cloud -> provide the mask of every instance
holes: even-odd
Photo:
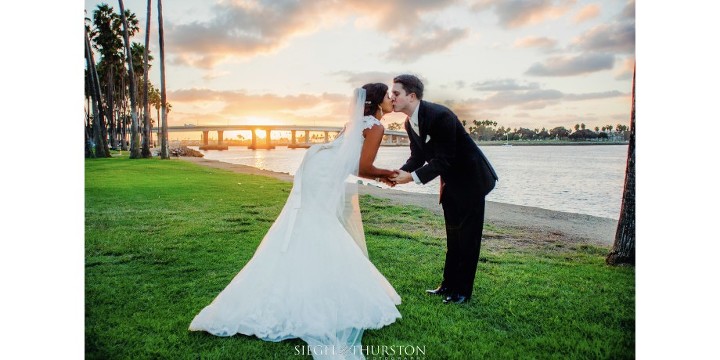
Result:
[[[168,32],[168,43],[180,53],[177,62],[208,69],[229,56],[249,56],[273,51],[285,44],[290,37],[317,29],[317,23],[322,21],[322,9],[323,1],[309,2],[246,2],[236,2],[221,2],[213,6],[214,19],[204,23],[196,22],[174,26]]]
[[[421,81],[425,87],[427,89],[432,86],[432,82],[422,75],[420,74],[405,72],[361,72],[341,71],[330,74],[344,78],[344,81],[354,87],[359,87],[368,83],[383,83],[392,88],[392,80],[397,76],[403,74],[411,74],[417,76]],[[454,83],[458,86],[464,86],[464,81],[459,81]]]
[[[593,100],[626,96],[628,95],[616,90],[611,91],[601,92],[578,94],[566,94],[564,97],[565,100],[572,101]]]
[[[542,49],[546,51],[551,51],[557,46],[557,41],[553,39],[546,37],[538,37],[530,36],[515,41],[514,44],[515,47],[524,48],[529,48],[534,47]]]
[[[169,91],[168,98],[173,105],[171,119],[173,124],[195,123],[200,124],[236,124],[254,122],[258,118],[279,123],[314,124],[323,124],[333,126],[341,126],[346,120],[346,109],[350,99],[349,95],[328,93],[320,94],[299,94],[283,96],[267,93],[251,93],[243,90],[233,91],[220,91],[200,88]],[[568,94],[552,89],[541,89],[534,83],[522,83],[509,79],[482,82],[474,85],[486,89],[495,88],[496,92],[484,98],[474,98],[462,100],[451,99],[439,102],[452,108],[459,118],[465,120],[502,118],[504,113],[515,110],[525,111],[543,109],[550,106],[561,105],[567,101],[584,101],[629,96],[618,91],[610,91],[590,93]],[[389,122],[402,121],[405,115],[389,114],[385,120]],[[355,74],[342,73],[348,80],[372,73]],[[532,112],[534,118],[540,117],[542,113]]]
[[[393,1],[381,0],[347,0],[342,2],[328,1],[329,8],[337,4],[343,13],[355,15],[365,16],[363,21],[371,24],[378,29],[384,32],[400,32],[411,33],[420,25],[424,23],[422,16],[435,11],[440,11],[459,2],[456,0],[397,0]]]
[[[509,29],[521,27],[540,23],[547,20],[555,19],[565,14],[575,4],[576,0],[480,0],[471,5],[471,10],[480,11],[486,10],[492,8],[499,19],[500,25]]]
[[[557,105],[561,105],[565,102],[573,102],[624,97],[629,95],[616,90],[588,93],[566,93],[553,89],[542,89],[535,83],[530,83],[526,85],[520,85],[514,80],[507,79],[498,81],[490,81],[479,84],[473,84],[473,88],[482,85],[478,91],[490,91],[495,90],[496,92],[484,98],[474,98],[462,100],[445,101],[462,119],[477,118],[482,114],[494,111],[515,109],[524,110],[538,110]]]
[[[493,80],[481,82],[477,82],[472,84],[472,88],[477,91],[501,91],[518,90],[522,90],[539,89],[539,84],[534,82],[532,83],[527,83],[523,85],[512,79],[503,79],[501,80]]]
[[[635,20],[634,1],[630,1],[616,17],[612,22],[599,25],[588,30],[573,40],[570,49],[591,52],[602,52],[620,54],[634,54],[635,50]]]
[[[359,72],[361,73],[346,71],[341,71],[330,74],[343,78],[349,84],[354,88],[359,87],[365,84],[370,83],[382,83],[386,84],[390,86],[392,83],[392,79],[400,73],[392,72]]]
[[[440,85],[440,88],[445,90],[450,89],[459,90],[464,89],[467,85],[466,81],[461,80],[447,83]]]
[[[520,126],[532,128],[534,123],[540,124],[539,127],[569,126],[578,122],[601,126],[599,117],[593,114],[578,114],[575,110],[571,116],[556,115],[556,111],[566,111],[573,108],[585,108],[581,106],[569,105],[577,102],[629,97],[629,94],[614,90],[588,93],[567,93],[554,89],[543,89],[536,83],[531,83],[510,79],[501,79],[472,84],[471,86],[482,92],[496,90],[487,97],[462,99],[453,98],[439,101],[452,109],[460,120],[503,119],[501,126]]]
[[[397,42],[393,47],[395,51],[399,49],[408,54],[398,58],[402,62],[408,62],[430,53],[445,50],[453,43],[467,35],[467,29],[445,29],[423,20],[423,16],[434,11],[440,11],[453,4],[458,0],[424,1],[362,1],[356,0],[339,2],[331,0],[299,1],[273,1],[269,0],[239,1],[221,1],[212,7],[212,17],[208,21],[166,26],[166,42],[173,51],[171,63],[210,69],[230,57],[249,57],[276,51],[284,46],[294,37],[319,31],[349,17],[354,17],[385,33]],[[417,34],[419,30],[430,28],[422,35],[427,37],[426,41],[413,41],[410,34]]]
[[[541,62],[534,63],[524,74],[539,76],[573,76],[605,70],[613,69],[616,55],[622,56],[628,54],[634,55],[635,49],[635,34],[634,1],[630,1],[612,22],[595,26],[576,37],[566,50],[576,52],[576,55],[569,55],[550,57]],[[584,20],[599,15],[599,6],[592,4],[584,7],[575,17],[576,21]],[[616,71],[616,79],[622,79],[627,75],[625,70]]]
[[[624,22],[618,23],[604,24],[594,27],[576,38],[570,48],[579,49],[585,51],[633,54],[635,50],[635,22]]]
[[[625,80],[632,79],[635,63],[635,57],[630,57],[621,61],[621,66],[616,66],[615,77],[613,77],[617,80]]]
[[[342,12],[354,16],[360,16],[358,23],[373,27],[382,32],[395,41],[385,56],[386,60],[404,63],[409,63],[429,54],[442,52],[469,35],[468,29],[442,27],[427,18],[432,19],[432,13],[441,11],[461,1],[458,0],[397,0],[393,1],[379,0],[351,0],[340,2],[331,2],[335,4],[341,4]]]
[[[574,23],[580,23],[595,18],[600,14],[600,6],[596,4],[589,4],[581,9],[574,17]]]
[[[427,54],[432,53],[440,52],[449,48],[455,43],[465,38],[469,35],[469,30],[457,28],[445,29],[433,26],[432,28],[422,34],[411,34],[405,35],[397,39],[396,43],[391,47],[385,57],[386,60],[395,61],[406,63],[412,62]]]
[[[635,0],[630,0],[624,8],[619,17],[620,22],[621,21],[635,21]]]
[[[500,92],[490,97],[484,101],[485,105],[493,109],[504,108],[510,106],[517,106],[523,109],[541,109],[549,105],[558,103],[563,97],[563,93],[557,90],[551,90],[535,89],[533,90],[517,92],[519,91]]]
[[[209,109],[204,113],[215,115],[211,119],[216,122],[236,121],[253,117],[261,117],[286,122],[298,122],[302,123],[315,122],[333,122],[337,124],[341,124],[346,121],[345,116],[350,97],[346,95],[326,93],[322,94],[302,94],[283,96],[272,94],[252,94],[245,91],[221,91],[194,88],[168,92],[168,99],[173,105],[174,112],[180,113],[201,108]],[[202,121],[207,123],[206,118]]]
[[[575,56],[561,56],[548,58],[544,63],[535,63],[524,73],[528,75],[539,76],[571,76],[594,72],[604,70],[612,69],[614,62],[614,56],[609,54],[582,54]]]
[[[209,81],[226,76],[231,73],[227,71],[209,71],[208,73],[207,71],[203,77],[204,81]]]

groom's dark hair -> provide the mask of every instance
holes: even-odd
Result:
[[[413,75],[405,74],[395,77],[393,80],[394,83],[400,83],[407,94],[415,93],[418,100],[422,100],[423,94],[424,86],[420,79]]]

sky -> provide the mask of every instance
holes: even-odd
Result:
[[[346,121],[346,111],[353,89],[371,81],[391,84],[394,76],[404,73],[416,74],[425,84],[425,100],[447,105],[463,120],[492,120],[505,127],[538,129],[562,126],[569,128],[582,122],[589,128],[620,124],[629,125],[630,97],[635,50],[635,0],[584,1],[580,0],[438,0],[258,1],[246,0],[224,1],[175,0],[163,2],[168,100],[172,105],[169,125],[197,124],[286,124],[340,126]],[[151,53],[154,57],[150,79],[156,86],[160,84],[157,7],[153,2],[151,18]],[[126,0],[123,5],[137,15],[141,30],[131,40],[144,43],[147,1]],[[404,121],[404,114],[386,114],[384,123]],[[89,18],[100,1],[84,1]],[[118,11],[118,1],[105,2]]]
[[[175,107],[169,121],[183,124],[194,113],[203,122],[210,104],[182,100],[179,94],[202,90],[213,94],[215,121],[230,121],[226,104],[258,111],[253,116],[284,120],[298,114],[332,122],[320,106],[348,100],[353,87],[370,80],[372,73],[385,83],[399,72],[417,72],[426,82],[426,98],[430,101],[482,106],[506,127],[518,112],[537,122],[578,114],[600,117],[616,114],[618,123],[626,123],[630,100],[622,97],[581,100],[581,95],[631,91],[623,63],[630,57],[615,40],[621,31],[603,38],[592,38],[592,28],[622,27],[625,2],[496,2],[453,3],[418,0],[419,13],[406,8],[410,2],[343,2],[349,9],[323,3],[311,6],[302,13],[285,11],[281,20],[265,15],[245,19],[269,38],[255,37],[255,52],[244,52],[211,24],[222,24],[212,7],[178,0],[164,2],[166,30],[172,25],[184,32],[167,41],[168,57],[174,56],[176,65],[168,63],[168,88]],[[717,91],[720,75],[718,4],[702,0],[688,0],[681,2],[637,1],[637,233],[636,346],[638,359],[705,358],[718,354],[716,324],[720,322],[720,298],[714,286],[718,272],[717,211],[711,210],[720,200],[716,165],[718,152],[713,130],[718,127]],[[3,56],[3,70],[4,167],[0,206],[4,214],[0,273],[4,274],[6,298],[5,322],[13,325],[0,330],[7,341],[0,350],[0,358],[16,358],[18,353],[36,357],[64,355],[80,359],[84,353],[84,192],[94,181],[85,177],[83,151],[83,60],[82,9],[96,6],[78,1],[15,2],[5,4],[6,17],[0,24],[0,41],[11,56]],[[577,69],[556,59],[588,59],[606,52],[613,56],[612,68],[570,76],[547,76],[550,71]],[[405,51],[393,51],[412,30],[442,42],[411,42]],[[576,23],[576,15],[590,4],[599,5],[599,15]],[[144,19],[144,5],[128,1],[126,6]],[[37,319],[43,323],[43,346],[37,346]],[[198,38],[206,42],[194,52],[188,44]],[[226,22],[244,15],[225,11]],[[543,91],[556,96],[532,102]],[[214,63],[215,55],[230,53],[234,54]],[[552,41],[518,41],[532,36]],[[533,67],[545,76],[526,74]],[[159,75],[153,70],[153,83],[158,83]],[[244,34],[236,28],[227,34]],[[562,122],[567,128],[578,121]],[[350,28],[350,34],[335,35]]]

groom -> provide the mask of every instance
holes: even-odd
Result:
[[[493,189],[498,178],[490,163],[472,140],[454,113],[444,106],[422,100],[424,85],[418,78],[412,75],[400,75],[394,78],[391,97],[394,111],[405,113],[408,117],[404,124],[410,140],[411,155],[395,177],[390,179],[399,185],[413,181],[418,184],[425,184],[439,176],[441,181],[440,197],[445,219],[447,239],[447,248],[442,282],[438,288],[426,291],[431,294],[442,295],[445,303],[464,303],[470,300],[478,261],[484,220],[485,196]]]

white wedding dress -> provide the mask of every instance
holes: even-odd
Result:
[[[357,196],[357,184],[346,181],[348,174],[356,173],[359,160],[359,151],[363,141],[362,130],[380,124],[374,117],[357,115],[365,98],[364,90],[356,91],[354,115],[342,134],[331,143],[315,145],[308,149],[294,179],[293,189],[282,211],[263,239],[252,258],[210,305],[196,315],[189,328],[194,331],[206,331],[216,336],[249,335],[273,342],[297,337],[307,342],[314,358],[363,359],[360,340],[364,329],[378,329],[402,317],[396,307],[402,301],[393,287],[368,259]]]

